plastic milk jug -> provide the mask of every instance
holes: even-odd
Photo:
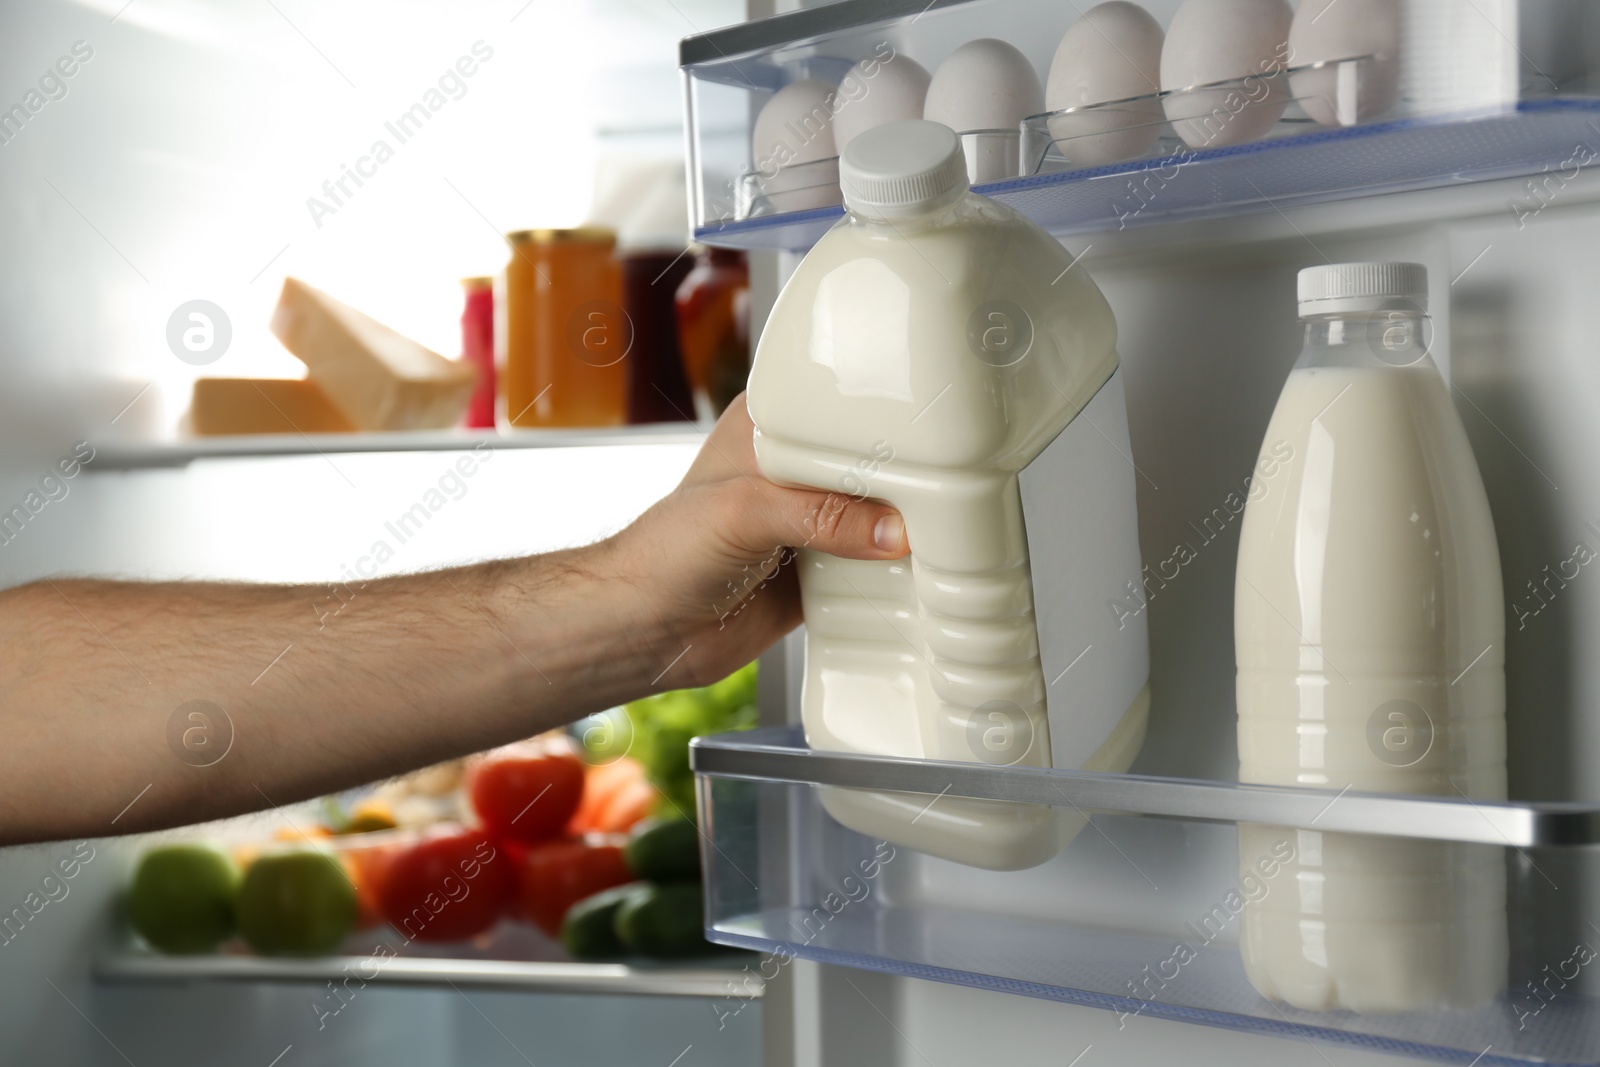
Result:
[[[846,561],[796,546],[807,635],[802,715],[808,744],[819,749],[999,765],[1126,770],[1142,742],[1148,709],[1146,617],[1124,606],[1140,574],[1134,480],[1113,315],[1095,283],[1056,240],[1009,208],[971,193],[956,134],[938,123],[909,120],[882,125],[852,140],[840,162],[846,215],[805,255],[775,305],[756,352],[748,395],[761,469],[779,483],[890,501],[905,517],[910,556],[893,562]],[[1051,858],[1084,823],[1077,810],[943,795],[823,787],[823,803],[834,819],[860,832],[963,863],[993,869],[1021,869]]]

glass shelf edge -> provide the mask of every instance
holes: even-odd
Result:
[[[513,450],[653,444],[700,444],[705,432],[694,424],[680,423],[633,427],[534,430],[505,434],[488,431],[419,431],[299,435],[285,434],[223,436],[164,442],[97,442],[92,471],[125,471],[182,467],[198,460],[263,458],[328,454],[470,451],[483,446]]]
[[[730,978],[739,978],[742,997],[760,997],[763,992],[760,981],[736,969],[711,966],[647,969],[620,963],[576,963],[398,957],[335,956],[304,959],[273,959],[227,955],[167,957],[129,950],[108,950],[95,959],[94,976],[104,982],[222,980],[320,983],[375,971],[367,981],[393,985],[449,986],[454,985],[560,993],[718,997],[726,995]]]
[[[691,744],[691,766],[697,775],[962,797],[1077,808],[1082,810],[1222,823],[1251,823],[1317,830],[1514,847],[1582,847],[1600,844],[1600,804],[1477,801],[1462,797],[1394,795],[1064,770],[924,760],[817,751],[805,747],[798,727],[770,727],[752,731],[697,738]]]

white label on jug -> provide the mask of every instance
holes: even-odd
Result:
[[[1119,367],[1086,407],[1019,476],[1054,766],[1081,768],[1109,737],[1146,683],[1149,670],[1146,612],[1126,610],[1130,581],[1137,590],[1141,575],[1134,480],[1122,375]]]

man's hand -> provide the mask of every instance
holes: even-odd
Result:
[[[803,547],[853,559],[890,560],[908,552],[903,521],[894,509],[876,501],[839,494],[781,488],[761,477],[753,449],[753,426],[742,394],[726,409],[680,486],[604,546],[616,552],[615,562],[632,587],[665,671],[650,687],[658,690],[711,683],[750,661],[802,620],[793,549]]]
[[[585,548],[359,583],[333,626],[321,627],[309,606],[326,598],[326,587],[198,583],[141,583],[55,578],[0,593],[0,844],[130,832],[196,822],[310,798],[535,734],[650,692],[715,681],[751,660],[801,619],[790,548],[797,545],[859,559],[892,559],[907,553],[903,523],[890,507],[868,500],[781,488],[761,478],[754,460],[751,422],[741,397],[720,420],[682,484],[616,537]],[[184,709],[202,701],[224,729],[214,759],[184,751]]]

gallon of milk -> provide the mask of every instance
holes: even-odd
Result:
[[[1144,737],[1148,658],[1144,615],[1121,608],[1140,575],[1131,456],[1111,311],[1095,284],[1059,243],[1009,208],[970,193],[959,140],[942,124],[914,120],[884,124],[853,139],[840,161],[847,216],[814,246],[778,298],[757,349],[748,394],[761,470],[776,482],[887,501],[903,512],[911,555],[896,562],[845,561],[797,547],[808,644],[801,716],[812,748],[1004,765],[1126,770]],[[1082,824],[1082,814],[1043,806],[882,791],[824,789],[822,802],[838,821],[860,832],[980,868],[1018,869],[1048,860]]]
[[[1281,468],[1266,493],[1250,498],[1242,523],[1235,593],[1238,737],[1242,782],[1493,799],[1506,796],[1502,592],[1495,533],[1481,477],[1444,380],[1423,345],[1426,268],[1410,263],[1358,263],[1309,268],[1299,275],[1300,313],[1306,324],[1306,347],[1287,380],[1262,444],[1261,461]],[[1270,886],[1242,915],[1241,950],[1247,975],[1262,995],[1302,1008],[1385,1012],[1480,1005],[1504,986],[1507,963],[1504,866],[1499,848],[1256,826],[1239,827],[1241,871]]]

